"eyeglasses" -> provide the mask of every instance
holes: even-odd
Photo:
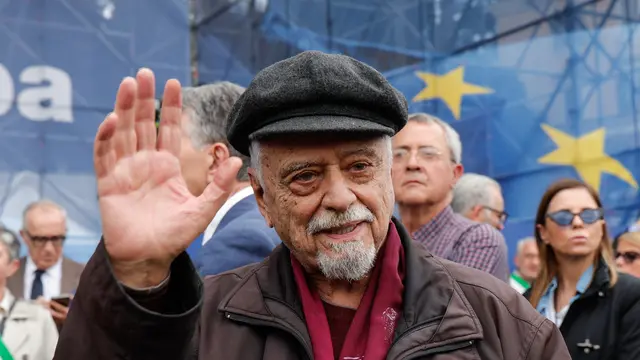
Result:
[[[598,221],[603,219],[603,210],[599,208],[595,209],[584,209],[578,213],[573,213],[568,210],[562,210],[547,214],[547,217],[554,221],[557,225],[562,226],[568,226],[572,224],[575,217],[577,216],[581,219],[583,223],[588,224],[592,224]]]
[[[640,253],[631,251],[629,252],[616,252],[615,254],[615,258],[617,259],[621,257],[626,264],[630,264],[632,263],[640,257]]]
[[[483,209],[489,210],[490,211],[497,215],[501,224],[504,225],[506,222],[509,216],[507,212],[498,210],[487,206],[483,206]]]
[[[36,236],[32,235],[27,232],[26,234],[29,238],[34,246],[39,248],[45,246],[47,242],[51,242],[55,246],[61,246],[66,239],[66,235],[44,236]]]
[[[444,154],[439,150],[433,147],[428,146],[424,146],[417,149],[416,154],[416,158],[421,161],[427,162],[431,162],[440,159]],[[401,162],[407,162],[411,157],[413,151],[407,148],[398,148],[393,150],[393,155],[394,161]]]

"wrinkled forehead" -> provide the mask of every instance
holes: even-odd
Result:
[[[273,171],[292,163],[306,162],[310,163],[330,163],[337,162],[350,156],[359,156],[373,159],[383,159],[390,150],[388,139],[381,136],[350,135],[336,134],[319,134],[315,135],[296,135],[272,137],[260,141],[260,161],[268,170]]]

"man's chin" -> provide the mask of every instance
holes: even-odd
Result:
[[[319,268],[325,277],[329,279],[351,281],[356,281],[365,277],[374,266],[376,257],[376,251],[375,247],[362,244],[362,242],[355,242],[351,244],[344,244],[342,249],[327,249],[318,253],[316,259]]]

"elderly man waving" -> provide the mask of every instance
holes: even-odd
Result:
[[[251,183],[267,225],[275,227],[283,242],[265,261],[200,281],[184,250],[207,225],[224,201],[241,161],[230,158],[200,197],[190,195],[182,178],[177,156],[179,151],[180,85],[171,79],[165,89],[158,141],[153,128],[154,77],[147,69],[139,72],[136,79],[126,78],[119,88],[115,109],[99,127],[94,150],[104,238],[85,270],[57,349],[56,359],[190,359],[318,359],[570,359],[561,336],[553,324],[538,314],[521,296],[491,275],[434,257],[412,241],[400,223],[391,219],[394,201],[391,178],[391,137],[407,123],[407,101],[377,71],[349,57],[308,51],[261,70],[234,107],[227,139],[239,152],[252,155]]]

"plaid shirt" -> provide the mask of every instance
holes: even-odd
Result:
[[[431,221],[424,225],[412,234],[413,239],[421,243],[433,254],[451,261],[490,273],[500,279],[507,281],[509,276],[506,243],[501,233],[489,225],[474,222],[460,215],[454,213],[450,207],[446,207],[443,211],[434,217]]]

